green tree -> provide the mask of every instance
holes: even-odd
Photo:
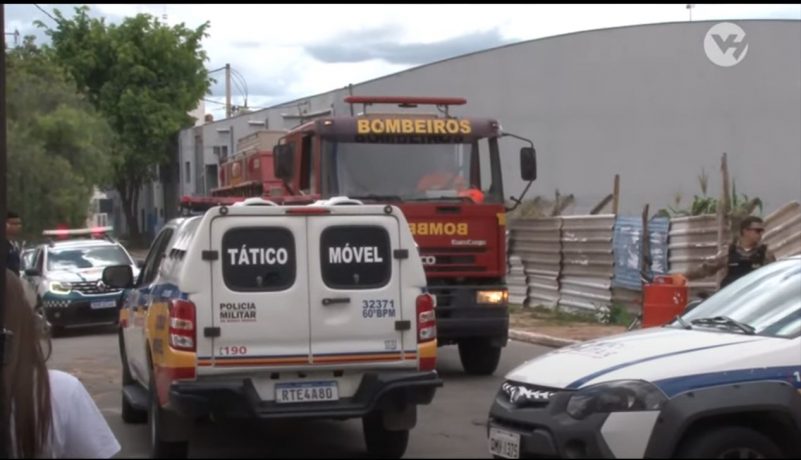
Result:
[[[33,37],[26,37],[22,46],[7,51],[8,177],[8,205],[24,217],[25,232],[28,237],[40,235],[41,230],[61,224],[83,227],[94,185],[100,185],[107,174],[109,162],[108,149],[112,133],[105,121],[78,92],[75,84],[64,69],[58,65],[49,50],[35,46]]]
[[[207,36],[208,21],[194,30],[182,24],[170,27],[151,15],[143,14],[127,18],[120,24],[106,24],[103,19],[89,18],[87,5],[75,8],[75,15],[70,19],[65,18],[59,10],[54,11],[57,22],[55,29],[38,23],[50,37],[57,57],[63,63],[96,108],[106,116],[116,136],[112,149],[112,182],[120,194],[133,241],[142,241],[138,231],[137,206],[141,187],[155,178],[155,166],[167,164],[174,153],[174,140],[181,129],[192,125],[193,121],[188,114],[208,92],[211,82],[204,64],[207,58],[200,41]]]

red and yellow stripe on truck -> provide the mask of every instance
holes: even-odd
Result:
[[[146,336],[148,341],[156,388],[160,404],[164,405],[168,403],[170,385],[177,380],[192,380],[196,378],[197,356],[195,352],[176,350],[170,346],[170,337],[169,326],[170,322],[169,301],[153,302],[149,309],[146,321]]]

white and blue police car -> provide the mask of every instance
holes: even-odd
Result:
[[[768,265],[734,282],[665,326],[640,330],[558,349],[527,362],[508,373],[491,407],[487,427],[490,454],[496,457],[513,458],[549,457],[586,458],[797,458],[801,452],[801,257],[796,256]]]
[[[119,301],[123,290],[106,286],[102,281],[102,274],[105,267],[113,265],[130,265],[134,274],[139,272],[136,262],[121,244],[109,236],[110,227],[47,230],[42,234],[52,240],[37,247],[30,266],[25,269],[23,277],[27,279],[35,292],[36,309],[47,319],[56,335],[66,328],[116,324],[119,318]]]

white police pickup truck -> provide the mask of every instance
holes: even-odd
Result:
[[[488,419],[489,450],[492,456],[510,458],[543,457],[592,458],[797,458],[801,453],[801,256],[775,262],[734,282],[665,327],[641,330],[562,348],[532,360],[511,371],[495,397]]]
[[[367,450],[373,456],[401,457],[407,448],[409,431],[416,423],[417,405],[430,403],[437,387],[443,385],[435,370],[437,344],[433,297],[426,292],[426,277],[405,217],[397,207],[319,202],[309,206],[275,206],[258,199],[241,206],[213,207],[203,215],[170,221],[155,239],[138,280],[132,280],[129,266],[112,267],[103,272],[106,284],[126,288],[121,312],[119,340],[123,371],[122,417],[128,423],[149,421],[153,456],[186,456],[193,422],[201,417],[266,419],[297,418],[362,418]]]

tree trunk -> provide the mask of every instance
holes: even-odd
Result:
[[[126,181],[121,183],[117,187],[120,193],[129,233],[130,245],[134,247],[145,247],[145,242],[142,234],[139,230],[139,226],[137,208],[139,191],[140,187],[133,183]]]

